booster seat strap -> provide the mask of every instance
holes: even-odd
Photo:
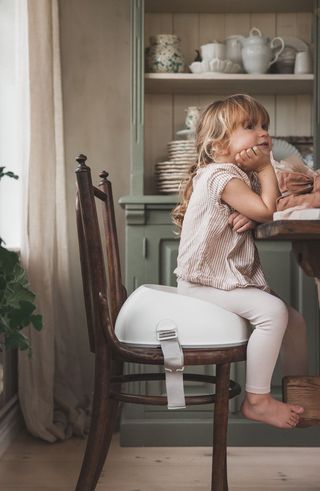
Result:
[[[166,319],[159,322],[157,326],[157,338],[160,344],[164,358],[165,378],[167,397],[168,405],[168,409],[181,409],[186,407],[185,400],[183,380],[184,362],[184,355],[179,341],[177,328],[173,321],[169,319]]]

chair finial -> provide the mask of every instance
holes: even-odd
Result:
[[[100,184],[102,184],[106,183],[109,173],[107,171],[103,170],[99,175],[99,176],[101,179]]]
[[[88,167],[86,165],[87,156],[86,156],[83,154],[79,154],[79,155],[76,159],[77,163],[78,161],[78,166],[76,170],[79,171],[88,169]]]

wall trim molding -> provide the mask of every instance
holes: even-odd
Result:
[[[124,447],[151,446],[159,447],[184,446],[212,446],[213,424],[210,418],[203,419],[195,417],[191,420],[172,418],[155,417],[151,419],[129,419],[121,417],[120,445]],[[228,433],[228,446],[263,447],[319,447],[320,426],[289,431],[271,427],[260,423],[254,423],[232,414],[229,418]]]

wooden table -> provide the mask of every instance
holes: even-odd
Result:
[[[299,264],[307,275],[316,278],[320,278],[320,220],[279,220],[258,225],[255,231],[255,235],[256,239],[273,240],[288,240],[292,241],[294,251]]]
[[[297,261],[307,275],[315,278],[318,291],[319,306],[320,304],[320,220],[280,220],[261,224],[255,230],[255,238],[266,240],[291,240]],[[305,376],[289,376],[283,378],[283,397],[284,401],[295,404],[300,404],[304,406],[305,410],[298,426],[303,427],[315,425],[320,425],[320,376],[307,377]]]

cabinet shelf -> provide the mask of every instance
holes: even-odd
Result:
[[[174,13],[178,12],[191,13],[197,12],[202,13],[213,13],[230,12],[235,13],[252,12],[259,13],[280,12],[284,13],[289,12],[298,12],[312,11],[313,7],[313,0],[270,0],[267,2],[260,2],[256,0],[225,0],[222,2],[219,0],[160,0],[145,0],[145,7],[147,12],[160,13]]]
[[[199,93],[209,93],[214,92],[215,94],[238,93],[263,94],[283,94],[287,95],[312,93],[314,77],[313,74],[300,75],[290,74],[261,74],[256,75],[246,74],[234,74],[212,73],[197,74],[185,73],[147,73],[145,76],[145,89],[147,93]]]

